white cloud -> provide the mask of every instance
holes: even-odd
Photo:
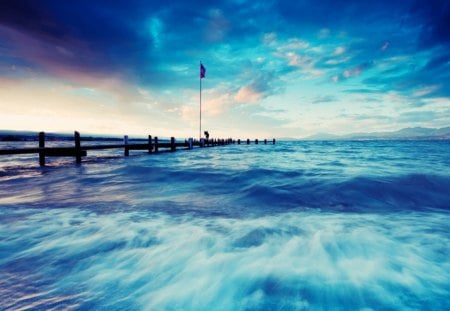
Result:
[[[294,52],[289,52],[284,54],[278,54],[279,56],[284,58],[288,61],[288,65],[290,66],[299,68],[302,74],[304,74],[308,79],[312,79],[320,77],[325,73],[324,70],[316,68],[315,65],[317,61],[316,59],[310,56],[306,55],[301,55]]]
[[[292,38],[288,40],[284,46],[282,46],[282,49],[288,49],[292,50],[305,49],[309,47],[310,45],[309,43],[303,40],[296,38]]]
[[[440,87],[440,85],[430,85],[432,86],[427,86],[416,90],[416,91],[413,92],[413,96],[416,97],[420,97],[428,95],[433,93],[437,91]]]
[[[325,63],[329,65],[336,65],[344,63],[348,61],[349,59],[350,61],[350,57],[340,57],[342,58],[331,59],[326,61]]]
[[[336,47],[336,49],[335,49],[333,54],[336,55],[340,55],[344,53],[345,53],[346,49],[345,47],[339,46],[340,47]]]

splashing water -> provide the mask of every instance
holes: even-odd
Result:
[[[53,159],[46,168],[36,167],[36,158],[0,158],[0,309],[15,309],[210,310],[395,309],[448,309],[450,294],[450,144],[445,142],[283,142],[276,145],[229,146],[150,156],[138,154],[125,159],[108,152],[85,159],[83,165],[77,166],[70,161]]]

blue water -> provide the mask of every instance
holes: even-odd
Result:
[[[442,310],[450,308],[450,142],[281,142],[274,145],[227,146],[149,156],[136,150],[126,159],[120,150],[89,153],[81,166],[75,166],[74,159],[48,158],[48,167],[40,168],[36,156],[0,157],[0,309],[169,310],[386,310]]]

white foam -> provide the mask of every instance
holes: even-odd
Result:
[[[1,247],[12,247],[2,260],[3,264],[19,259],[38,258],[37,266],[40,278],[49,280],[49,289],[56,295],[85,293],[78,303],[82,305],[88,301],[98,307],[123,303],[145,309],[179,309],[204,310],[221,308],[225,310],[269,308],[324,308],[335,306],[362,308],[413,308],[418,306],[441,307],[446,305],[450,286],[450,267],[448,226],[450,215],[420,213],[381,215],[332,214],[304,212],[245,219],[179,217],[141,212],[118,213],[105,216],[71,209],[38,213],[31,211],[26,219],[15,221],[14,226],[0,225],[0,235],[9,239]],[[32,241],[31,247],[21,249],[20,243]],[[80,284],[79,290],[73,284]]]

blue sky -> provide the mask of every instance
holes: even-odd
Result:
[[[302,137],[323,132],[338,134],[395,130],[412,126],[442,127],[450,125],[450,1],[437,0],[423,1],[270,1],[98,1],[2,0],[0,4],[0,90],[1,128],[21,130],[72,131],[76,129],[86,133],[174,136],[181,137],[198,136],[199,112],[199,61],[203,62],[208,72],[202,82],[203,127],[215,137]]]

